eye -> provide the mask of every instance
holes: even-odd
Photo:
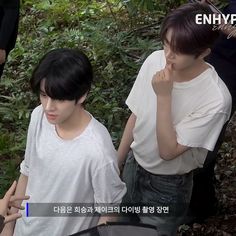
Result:
[[[40,96],[44,98],[48,97],[46,96],[48,95],[44,92],[40,91]]]
[[[169,46],[169,42],[166,40],[165,40],[162,42],[164,47],[168,47]]]

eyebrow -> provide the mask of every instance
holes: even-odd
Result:
[[[163,42],[165,44],[171,45],[170,44],[170,43],[167,39],[166,37]]]
[[[46,94],[46,92],[40,89],[40,93],[45,94]]]
[[[166,38],[165,37],[165,42],[169,44],[170,44],[169,40]]]

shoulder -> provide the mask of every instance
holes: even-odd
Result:
[[[104,159],[104,161],[109,161],[115,158],[116,158],[116,152],[110,135],[108,131],[104,125],[94,118],[92,118],[92,124],[90,130],[90,137],[91,147],[95,153],[97,157],[97,158],[101,159],[100,158]]]
[[[31,120],[36,120],[40,117],[43,116],[43,112],[44,114],[43,110],[42,105],[37,106],[32,112],[31,115]]]
[[[192,93],[195,98],[196,99],[192,99],[193,105],[196,109],[196,113],[206,116],[211,116],[216,114],[220,114],[226,116],[228,120],[231,111],[231,107],[232,99],[230,93],[228,89],[224,83],[215,70],[214,67],[209,64],[211,67],[204,72],[195,80],[190,81],[190,83],[187,83],[186,89],[189,89],[188,94]]]
[[[165,61],[164,50],[159,50],[155,51],[148,56],[144,62],[141,68],[142,69],[146,68],[158,70],[162,69],[165,65]]]
[[[148,56],[142,65],[139,71],[136,81],[143,81],[143,80],[149,83],[152,78],[153,75],[158,71],[159,71],[165,67],[166,60],[165,59],[164,52],[163,50],[154,51],[154,52]]]
[[[211,91],[209,91],[212,98],[217,104],[216,109],[217,107],[218,112],[226,113],[230,113],[230,112],[232,101],[231,95],[227,87],[223,81],[213,67],[210,73],[211,73]]]
[[[93,140],[101,146],[104,146],[106,143],[111,141],[111,137],[106,127],[96,119],[93,116],[92,120],[91,135]]]
[[[161,61],[165,59],[164,52],[164,50],[157,50],[153,52],[147,57],[147,59],[145,60],[151,61],[155,59],[157,59]]]
[[[42,106],[43,105],[40,105],[38,106],[32,111],[31,116],[30,123],[30,127],[35,126],[42,121],[44,113]]]

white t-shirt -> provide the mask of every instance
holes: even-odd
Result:
[[[21,164],[21,173],[28,176],[28,182],[25,194],[30,196],[29,203],[96,203],[120,203],[126,191],[125,184],[120,180],[117,162],[117,156],[109,134],[106,128],[93,117],[88,125],[82,134],[72,140],[63,140],[58,136],[54,126],[47,121],[43,111],[42,106],[38,106],[32,114],[28,132],[27,143],[24,161]],[[26,217],[25,211],[21,213],[25,215],[17,221],[14,233],[14,236],[30,236],[34,235],[41,236],[62,236],[69,235],[96,225],[99,217]]]
[[[163,49],[153,53],[148,57],[142,66],[135,82],[126,102],[129,108],[137,117],[133,133],[134,140],[131,145],[135,158],[140,165],[148,171],[155,174],[164,174],[168,175],[177,174],[184,174],[198,167],[202,167],[208,150],[213,150],[221,130],[224,124],[229,118],[231,110],[231,96],[223,81],[219,77],[214,68],[210,64],[210,68],[206,70],[194,79],[187,82],[174,82],[172,93],[172,121],[177,134],[177,142],[185,146],[192,147],[188,150],[173,160],[167,161],[160,158],[157,142],[156,133],[156,96],[151,83],[153,75],[165,67],[166,62]]]

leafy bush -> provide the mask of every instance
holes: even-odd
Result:
[[[66,47],[71,48],[80,48],[88,55],[92,62],[94,68],[95,82],[87,100],[86,108],[107,127],[111,134],[115,145],[118,145],[129,111],[125,105],[125,101],[137,74],[140,66],[145,58],[153,51],[161,47],[158,38],[158,34],[160,22],[170,8],[178,5],[184,1],[145,1],[93,1],[71,0],[42,0],[38,1],[28,0],[22,0],[19,33],[16,46],[9,56],[0,85],[0,155],[1,159],[0,168],[1,177],[0,181],[1,191],[15,178],[18,172],[17,168],[22,159],[25,145],[27,128],[31,111],[38,103],[38,99],[31,94],[28,82],[34,67],[46,52],[54,48]]]

